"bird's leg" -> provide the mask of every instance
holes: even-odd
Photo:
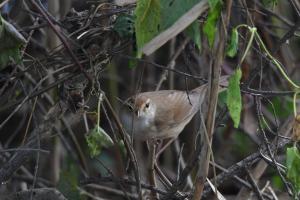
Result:
[[[166,143],[160,148],[156,154],[156,160],[158,160],[161,153],[163,153],[163,151],[177,138],[175,137],[173,138],[168,139]]]
[[[157,151],[159,152],[155,152],[154,163],[153,168],[154,166],[155,171],[159,177],[166,188],[170,188],[172,187],[172,183],[169,179],[162,171],[159,167],[156,161],[158,161],[157,160],[162,152],[177,138],[171,138]],[[158,145],[162,143],[162,140],[158,140],[154,141],[155,144]],[[177,191],[177,194],[183,196],[183,194],[181,192]],[[150,153],[152,156],[151,152],[151,148],[150,151]],[[151,143],[150,144],[151,146]]]
[[[167,177],[162,171],[157,164],[156,162],[155,165],[155,170],[160,179],[162,183],[166,188],[170,188],[172,187],[172,183],[171,182]]]
[[[149,183],[154,187],[156,187],[157,183],[156,185],[155,172],[156,157],[155,155],[157,144],[155,139],[153,139],[147,142],[149,147],[150,156],[149,169]],[[158,195],[155,191],[151,191],[151,195],[153,199],[158,199]]]

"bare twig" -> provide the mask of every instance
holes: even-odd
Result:
[[[59,69],[55,71],[54,71],[50,74],[49,74],[41,79],[35,86],[29,94],[17,104],[15,105],[18,105],[9,115],[0,125],[0,131],[4,126],[13,116],[16,112],[20,110],[23,105],[31,98],[34,96],[36,96],[44,92],[45,91],[39,91],[39,94],[35,94],[34,91],[40,87],[49,77],[64,70],[66,68],[64,67],[63,67]],[[75,75],[70,74],[72,75],[66,76],[61,80],[65,80]],[[59,81],[56,82],[51,85],[55,85],[53,87],[57,85]],[[5,109],[4,107],[3,109]]]
[[[127,196],[125,196],[123,191],[110,187],[97,184],[89,184],[85,186],[85,187],[96,190],[102,191],[116,195],[120,196],[125,198]],[[138,199],[138,196],[136,194],[130,193],[127,192],[126,195],[131,199]]]
[[[82,185],[86,185],[94,183],[101,184],[108,182],[114,182],[120,184],[120,183],[124,185],[133,185],[137,186],[137,183],[128,179],[123,178],[107,177],[99,177],[97,178],[89,178],[84,180],[79,183]],[[140,183],[142,188],[149,190],[155,190],[158,194],[163,195],[168,195],[168,193],[157,188],[154,188],[153,186],[142,183]]]
[[[51,200],[67,200],[58,190],[51,188],[41,188],[37,189],[34,189],[32,190],[35,194],[33,198],[31,199],[36,200],[44,199]],[[29,199],[31,194],[31,190],[26,190],[28,191],[22,191],[8,195],[7,195],[2,198],[9,200],[10,200]]]
[[[3,0],[5,1],[1,2],[0,7],[0,9],[7,3],[11,0]]]
[[[247,170],[246,168],[246,171],[250,181],[250,185],[251,184],[253,189],[259,200],[264,200],[264,199],[260,190],[251,173],[248,168]]]
[[[34,175],[31,189],[30,200],[32,200],[34,196],[34,191],[33,191],[35,188],[37,177],[39,167],[40,157],[40,153],[38,150],[36,153],[36,160],[34,170]],[[36,145],[39,150],[41,147],[41,135],[40,131],[36,131],[35,133],[37,134],[35,134],[36,140]],[[36,96],[32,111],[32,115],[35,120],[35,125],[37,126],[38,124],[36,119],[33,114],[34,110],[35,110],[35,106],[38,98]]]
[[[250,170],[253,175],[254,180],[257,181],[258,181],[263,174],[266,169],[267,169],[268,165],[264,160],[261,160],[256,166],[254,169]],[[295,117],[291,116],[287,118],[287,119],[283,124],[279,130],[278,133],[278,135],[288,136],[290,133],[292,129],[292,125]],[[238,197],[243,198],[248,198],[249,194],[250,196],[250,191],[244,187],[239,191]],[[275,142],[275,140],[273,140],[271,144],[276,145]]]
[[[155,156],[156,151],[156,147],[157,145],[155,140],[151,140],[153,141],[149,141],[150,160],[148,168],[149,174],[149,182],[153,187],[157,187],[156,180],[155,171],[156,155]],[[153,199],[157,199],[159,198],[158,194],[154,191],[151,191],[151,195]]]
[[[138,195],[139,193],[139,198],[142,199],[141,186],[140,179],[139,170],[135,153],[131,145],[130,146],[130,141],[117,115],[113,109],[109,101],[105,95],[104,96],[104,100],[108,107],[108,108],[112,114],[113,119],[115,122],[119,130],[119,133],[122,140],[124,141],[125,147],[133,164],[134,168],[134,173],[136,181],[137,189]]]
[[[167,78],[168,74],[168,70],[166,70],[170,68],[171,70],[175,65],[176,60],[180,54],[184,49],[187,44],[190,40],[189,38],[186,38],[177,49],[177,50],[172,56],[169,62],[166,67],[166,68],[162,74],[155,90],[158,91],[160,88],[162,84]]]
[[[234,177],[234,175],[241,176],[239,175],[245,174],[245,168],[248,167],[249,167],[258,162],[261,158],[261,152],[259,151],[248,156],[242,160],[228,168],[227,171],[221,173],[214,179],[216,180],[212,180],[213,183],[217,183],[216,187],[225,181],[230,179]],[[270,146],[271,150],[272,151],[276,149],[279,150],[285,147],[289,142],[288,140],[284,140],[277,145],[279,146]],[[211,191],[212,193],[211,189],[207,183],[205,185],[204,193],[203,191],[203,196],[206,197]],[[268,150],[265,148],[260,151],[265,152]]]
[[[19,151],[13,156],[12,156],[10,160],[3,165],[2,166],[0,169],[0,181],[1,183],[5,183],[11,177],[15,171],[19,169],[24,163],[35,155],[35,151]],[[36,148],[37,146],[36,141],[33,140],[27,144],[25,148],[27,148],[27,146],[30,148]]]
[[[285,33],[276,44],[275,49],[274,47],[273,53],[275,53],[280,49],[281,45],[288,41],[289,39],[293,37],[295,33],[298,29],[300,26],[300,16],[298,16],[298,19],[296,23]]]
[[[77,58],[74,54],[67,41],[66,41],[64,36],[63,36],[52,22],[50,18],[49,19],[49,14],[43,9],[41,4],[39,0],[38,1],[32,0],[30,0],[30,1],[43,16],[46,20],[50,26],[51,28],[56,34],[64,45],[66,47],[67,51],[76,64],[79,68],[82,73],[83,73],[90,83],[92,82],[92,79],[89,74],[85,71],[83,67]]]
[[[219,79],[224,56],[224,51],[226,39],[227,29],[226,29],[229,22],[231,12],[232,0],[226,0],[226,12],[225,19],[224,23],[225,27],[219,25],[219,42],[215,51],[215,57],[216,55],[215,61],[212,66],[209,79],[209,88],[207,93],[207,97],[206,101],[208,105],[206,117],[206,126],[207,130],[208,142],[203,142],[201,149],[200,162],[199,160],[200,165],[198,171],[195,184],[195,189],[193,199],[197,200],[201,198],[204,187],[204,184],[206,180],[209,167],[210,156],[211,152],[209,149],[210,148],[214,130],[215,122],[215,115],[218,97]],[[201,138],[206,138],[204,134]]]

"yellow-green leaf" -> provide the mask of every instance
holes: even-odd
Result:
[[[240,81],[242,74],[241,69],[239,68],[235,70],[234,74],[230,77],[229,82],[227,93],[227,101],[226,103],[229,110],[230,115],[234,123],[234,127],[237,128],[238,128],[240,121],[240,115],[242,107],[242,102],[240,88]]]
[[[90,155],[92,158],[100,154],[102,150],[102,148],[106,148],[112,146],[113,144],[113,142],[109,135],[100,127],[98,127],[96,126],[95,128],[91,130],[91,132],[87,135],[86,136],[86,140],[89,148],[90,154]]]
[[[232,31],[230,42],[230,43],[226,51],[227,56],[232,57],[233,57],[237,54],[238,44],[238,32],[236,28],[235,27]]]
[[[293,186],[293,192],[295,197],[299,197],[300,191],[300,154],[298,149],[296,148],[298,147],[290,147],[292,148],[287,148],[286,155],[286,160],[287,174],[287,178],[289,179]]]
[[[221,0],[208,0],[208,3],[211,9],[212,7],[212,9],[219,3],[221,3]]]
[[[203,31],[207,38],[208,38],[209,45],[212,49],[213,46],[215,35],[217,28],[217,23],[221,13],[222,4],[219,2],[214,8],[210,8],[206,23],[205,24],[203,28]]]
[[[144,44],[151,40],[159,31],[159,27],[161,10],[160,1],[158,0],[137,0],[137,5],[135,11],[136,18],[135,23],[136,39],[138,50],[140,51]]]
[[[143,46],[157,35],[171,26],[182,16],[187,12],[195,5],[202,0],[186,0],[182,1],[166,0],[139,0],[136,7],[135,12],[136,17],[135,24],[136,38],[138,50],[141,50]],[[190,36],[199,48],[200,40],[200,34],[198,34],[195,31],[192,36]],[[138,51],[138,56],[141,56],[141,52]],[[192,27],[195,28],[195,26]]]

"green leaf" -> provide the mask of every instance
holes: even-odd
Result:
[[[191,38],[196,45],[199,50],[201,50],[201,37],[200,33],[199,24],[198,25],[197,21],[194,21],[191,25],[186,28],[185,32],[188,37]]]
[[[91,132],[87,135],[86,136],[86,140],[89,148],[90,154],[90,155],[92,158],[100,154],[102,150],[103,147],[107,148],[113,145],[113,142],[109,135],[100,127],[98,127],[96,126],[95,128],[91,130]]]
[[[232,31],[230,42],[230,43],[226,51],[227,56],[232,57],[233,57],[237,54],[238,44],[238,32],[236,28],[235,27]]]
[[[278,0],[262,0],[263,5],[267,7],[273,7],[277,5],[278,4]]]
[[[291,182],[293,186],[294,194],[295,197],[299,196],[300,192],[300,155],[298,150],[297,147],[290,147],[292,148],[287,148],[286,155],[286,161],[287,173],[287,177]]]
[[[229,84],[227,92],[227,106],[229,110],[230,115],[234,123],[234,127],[237,128],[238,128],[240,121],[240,117],[242,105],[242,102],[240,88],[240,81],[242,74],[241,69],[239,68],[237,69],[236,69],[234,74],[230,77],[229,82]]]
[[[112,29],[118,33],[120,37],[126,38],[127,37],[131,37],[133,35],[134,31],[134,16],[127,14],[122,14],[117,17],[113,27],[114,28]]]
[[[171,0],[162,0],[164,1],[156,0],[137,0],[137,6],[135,10],[136,20],[135,22],[136,38],[138,49],[139,50],[148,42],[161,32],[165,30],[171,26],[183,15],[188,11],[195,5],[202,0],[187,0],[183,1]],[[194,37],[191,37],[198,47],[200,43],[200,40],[198,36],[194,34]],[[138,52],[139,57],[141,53],[142,52]]]
[[[12,60],[16,63],[20,63],[21,59],[21,56],[19,47],[11,47],[13,48],[8,48],[2,51],[0,49],[0,70],[6,67],[6,66],[9,62],[10,61]]]
[[[74,163],[69,160],[71,159],[67,159],[67,166],[62,169],[60,173],[60,178],[58,183],[57,188],[67,199],[77,200],[81,200],[80,192],[78,189],[79,182],[78,181],[79,171],[78,167]]]
[[[273,175],[271,179],[271,182],[274,188],[278,190],[284,190],[284,184],[282,180],[279,175]]]
[[[19,63],[21,60],[21,56],[20,49],[22,45],[26,43],[26,41],[22,35],[14,28],[15,27],[3,19],[0,14],[0,65],[0,70],[6,67],[7,65],[11,60],[15,62],[15,63]]]
[[[195,5],[201,1],[202,0],[183,0],[185,1],[179,0],[161,0],[161,8],[162,6],[161,15],[160,32],[168,28],[174,24],[178,19],[188,11]]]
[[[222,0],[208,0],[208,3],[211,9],[214,9],[217,4],[222,2],[220,1]]]
[[[141,48],[156,35],[159,31],[160,22],[161,8],[160,1],[158,0],[139,0],[138,2],[137,0],[137,5],[135,11],[136,18],[135,22],[136,38],[138,50],[140,51]]]
[[[219,18],[221,14],[222,3],[218,3],[217,4],[214,8],[210,8],[208,15],[207,20],[203,28],[203,31],[207,38],[208,38],[209,45],[212,49],[214,42],[215,35],[217,28],[217,23]]]

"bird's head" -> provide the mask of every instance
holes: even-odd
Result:
[[[132,105],[132,109],[134,113],[137,118],[145,118],[149,119],[152,118],[152,120],[155,116],[156,107],[154,102],[151,99],[151,98],[144,96],[137,96],[131,100],[133,107]]]

